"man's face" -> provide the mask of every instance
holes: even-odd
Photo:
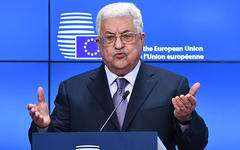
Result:
[[[104,20],[101,22],[100,37],[112,37],[116,36],[117,37],[115,41],[111,44],[106,44],[106,40],[104,40],[104,45],[99,39],[97,42],[101,52],[101,55],[105,64],[110,70],[112,72],[120,76],[122,76],[128,73],[132,70],[134,69],[140,58],[142,49],[144,45],[145,35],[144,33],[138,34],[137,30],[134,26],[132,17],[112,17],[114,18],[109,18]],[[129,33],[134,33],[134,38],[135,39],[130,42],[124,42],[124,38],[120,39],[121,34],[122,35],[126,35]]]

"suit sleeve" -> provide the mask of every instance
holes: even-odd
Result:
[[[181,129],[180,129],[179,125],[173,115],[173,120],[176,131],[176,133],[174,136],[175,139],[179,150],[203,150],[206,146],[208,142],[208,129],[203,119],[198,115],[196,111],[195,110],[192,114],[192,119],[190,123],[188,128],[182,133]],[[186,78],[182,78],[177,89],[176,95],[178,96],[182,94],[186,95],[189,91],[189,88],[188,81]],[[173,105],[172,104],[172,113],[174,109]]]
[[[51,122],[49,127],[48,132],[67,132],[71,131],[71,127],[70,109],[69,105],[70,105],[69,101],[65,87],[65,86],[64,82],[62,82],[59,87],[59,90],[56,98],[54,103],[55,105],[55,107],[52,113],[51,118]]]

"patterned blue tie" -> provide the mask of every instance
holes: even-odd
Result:
[[[116,108],[118,104],[119,104],[122,99],[122,97],[125,91],[125,88],[128,83],[128,81],[124,78],[118,78],[116,79],[117,87],[118,87],[116,92],[113,97],[113,102]],[[116,112],[118,119],[120,129],[121,131],[122,127],[126,111],[128,103],[127,99],[126,101],[125,99],[120,105],[116,111]]]

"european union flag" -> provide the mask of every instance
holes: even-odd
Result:
[[[95,43],[95,38],[96,40],[97,36],[91,35],[88,36],[84,35],[82,36],[76,36],[76,46],[77,58],[95,59],[97,59],[101,58],[100,51],[98,48],[98,46],[96,42]]]

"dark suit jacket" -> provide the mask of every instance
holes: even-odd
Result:
[[[189,92],[189,88],[187,79],[169,71],[147,65],[142,62],[135,82],[128,106],[123,126],[122,131],[157,131],[160,138],[168,150],[174,150],[176,145],[177,145],[179,149],[192,150],[204,149],[208,141],[208,130],[202,118],[194,111],[192,115],[192,119],[187,130],[184,133],[180,130],[179,125],[174,117],[173,112],[174,108],[171,102],[172,98],[181,94],[186,94]],[[61,83],[59,89],[55,102],[55,108],[51,116],[51,123],[48,129],[49,132],[98,132],[114,108],[103,64],[100,68],[75,76]],[[109,132],[111,131],[118,132],[119,128],[116,114],[115,113],[111,119],[105,127],[103,131]],[[31,133],[36,131],[36,125],[32,123],[29,133],[31,140]]]

